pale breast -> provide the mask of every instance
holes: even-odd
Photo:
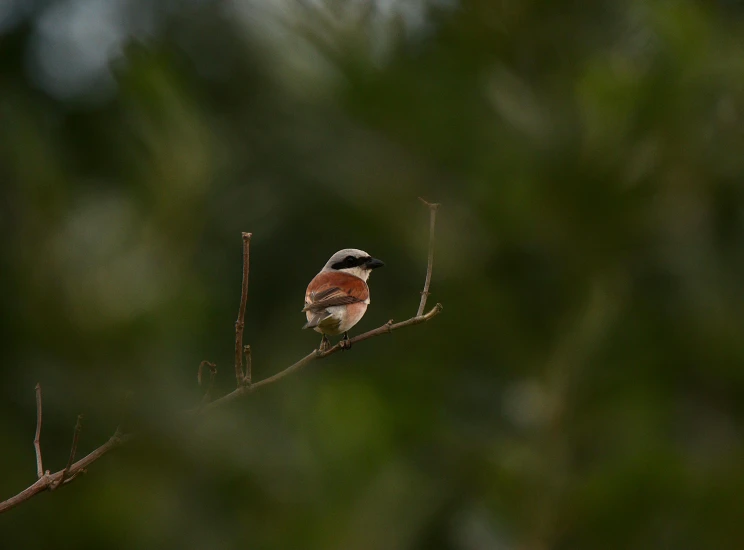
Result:
[[[360,302],[352,304],[345,307],[345,312],[342,317],[339,327],[339,332],[345,332],[347,331],[359,322],[366,312],[367,307],[367,303],[363,302]]]

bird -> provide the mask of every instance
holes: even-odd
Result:
[[[306,314],[307,323],[301,328],[312,329],[322,334],[320,350],[324,351],[330,347],[329,335],[334,336],[343,333],[344,337],[340,343],[342,350],[350,349],[351,345],[348,335],[348,330],[358,323],[365,313],[370,302],[370,294],[367,282],[372,270],[385,266],[382,261],[371,256],[363,250],[350,248],[340,250],[331,256],[319,273],[312,279],[307,288],[302,312]]]

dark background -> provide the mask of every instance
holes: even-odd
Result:
[[[2,308],[0,410],[0,499],[9,497],[34,482],[35,383],[44,389],[44,467],[57,471],[65,465],[77,413],[85,413],[80,455],[105,442],[119,424],[151,435],[96,462],[85,476],[58,492],[42,494],[0,517],[2,548],[417,549],[738,549],[744,546],[744,186],[744,7],[741,2],[640,0],[284,1],[0,0],[0,304]],[[240,287],[241,230],[254,234],[246,332],[257,379],[272,375],[314,349],[318,334],[301,330],[304,286],[335,250],[360,247],[387,262],[371,279],[372,305],[354,334],[415,313],[425,274],[429,216],[418,195],[440,203],[431,305],[442,301],[445,311],[430,323],[361,343],[186,427],[175,413],[200,401],[195,369],[203,358],[217,362],[219,393],[233,389],[232,350]]]

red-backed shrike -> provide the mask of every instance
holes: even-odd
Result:
[[[311,328],[322,334],[321,351],[331,345],[326,336],[344,334],[344,348],[350,348],[347,331],[351,328],[363,317],[370,302],[370,294],[367,280],[372,270],[384,266],[383,262],[358,249],[344,249],[335,253],[328,261],[323,268],[312,280],[306,290],[305,305],[302,311],[306,313],[307,322],[302,329]]]

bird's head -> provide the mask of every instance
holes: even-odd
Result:
[[[384,264],[381,260],[373,258],[367,253],[358,249],[344,249],[335,253],[327,262],[323,270],[326,271],[340,271],[348,273],[358,277],[366,281],[372,270],[384,266]]]

